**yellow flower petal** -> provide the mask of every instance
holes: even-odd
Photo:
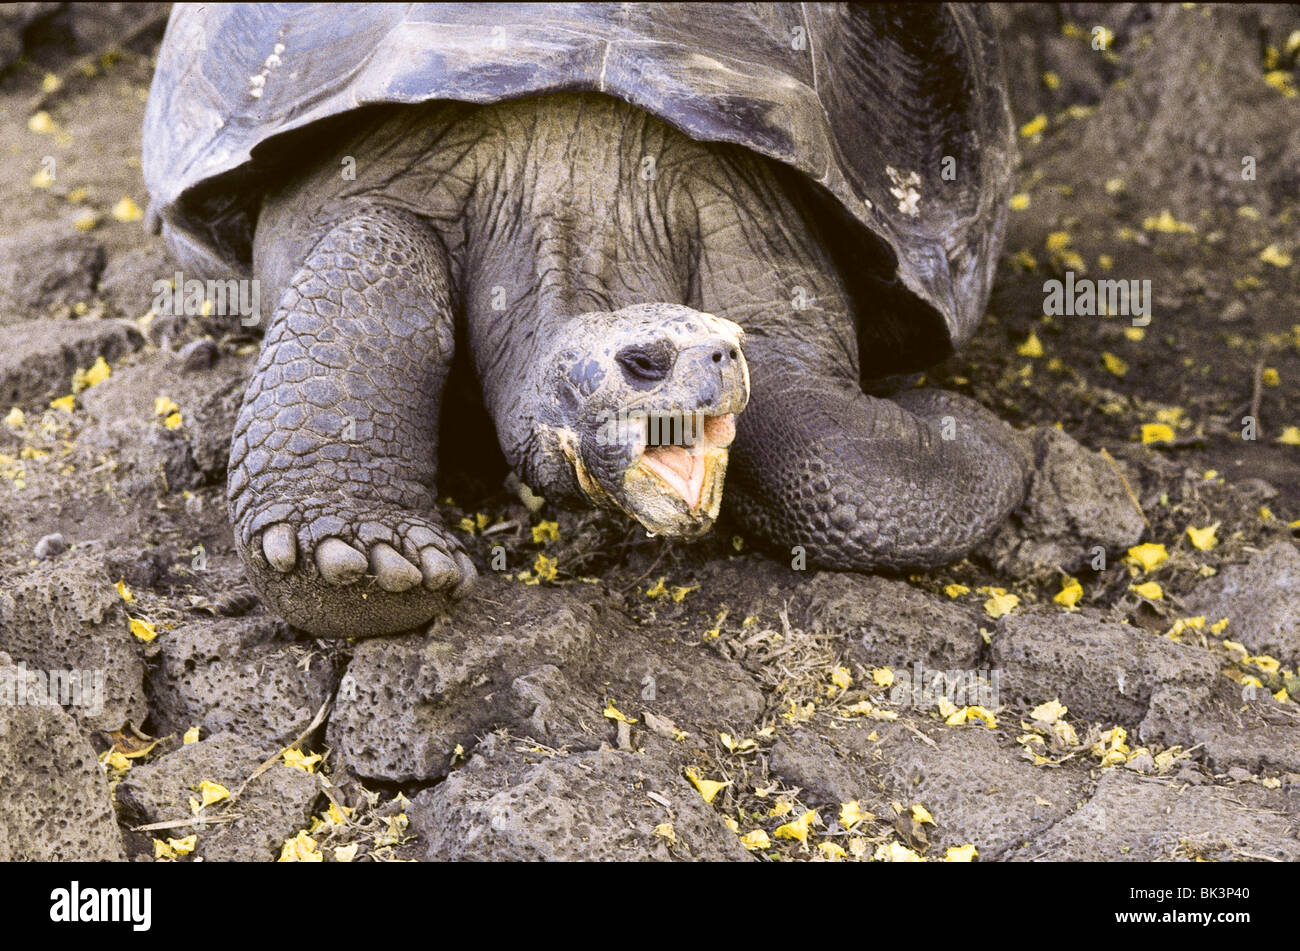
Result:
[[[757,851],[767,849],[771,847],[771,840],[766,831],[760,829],[756,829],[740,837],[741,844],[748,850],[753,851]]]
[[[166,844],[173,853],[178,856],[191,854],[195,850],[197,843],[197,834],[192,834],[188,836],[180,839],[168,838]]]
[[[560,540],[560,535],[558,522],[543,520],[531,528],[531,536],[533,544],[542,544],[548,542]]]
[[[730,785],[730,781],[720,782],[701,778],[694,767],[685,769],[685,775],[700,793],[706,804],[712,804],[720,791]]]
[[[1128,562],[1140,568],[1145,572],[1153,571],[1162,565],[1169,558],[1164,544],[1144,543],[1128,550]]]
[[[1191,224],[1179,221],[1167,210],[1162,210],[1161,215],[1154,217],[1146,217],[1143,222],[1143,228],[1148,231],[1154,231],[1162,233],[1195,233],[1196,229]]]
[[[846,829],[851,829],[858,824],[864,821],[869,821],[875,817],[872,813],[862,810],[857,799],[841,804],[839,816],[839,822]]]
[[[111,212],[112,216],[119,221],[128,223],[140,221],[143,217],[143,211],[128,197],[122,197],[114,206]]]
[[[992,619],[998,619],[1012,612],[1018,605],[1020,601],[1019,596],[997,589],[993,589],[993,595],[984,604],[985,611]]]
[[[186,745],[198,742],[200,738],[200,728],[197,726],[193,726],[185,731],[183,735],[183,744]]]
[[[285,750],[282,755],[286,766],[297,769],[307,773],[314,773],[315,764],[319,763],[322,758],[319,754],[306,755],[300,749],[295,748]]]
[[[955,846],[947,848],[945,852],[944,862],[973,862],[979,853],[973,844],[968,844],[963,846]]]
[[[1279,91],[1287,98],[1295,98],[1298,94],[1291,74],[1288,70],[1276,69],[1265,73],[1263,77],[1265,83]]]
[[[324,862],[324,856],[318,849],[316,840],[312,839],[305,831],[299,831],[297,835],[283,843],[278,862]]]
[[[808,837],[810,827],[817,818],[817,811],[809,810],[798,819],[780,826],[773,832],[774,838],[783,838],[806,842]]]
[[[1144,583],[1136,585],[1131,585],[1129,588],[1140,596],[1149,600],[1163,600],[1163,590],[1157,582],[1149,581]]]
[[[1060,703],[1058,699],[1053,699],[1037,706],[1030,713],[1031,718],[1049,725],[1053,724],[1066,714],[1069,708]]]
[[[200,809],[226,799],[230,796],[229,790],[222,784],[203,779],[197,787],[201,797]]]
[[[608,701],[606,707],[603,712],[603,716],[609,719],[632,724],[637,722],[637,718],[630,718],[617,709],[612,700]]]
[[[1141,429],[1141,440],[1142,444],[1163,443],[1172,443],[1175,438],[1174,430],[1168,425],[1160,423],[1142,424]]]
[[[1114,375],[1122,377],[1128,372],[1129,367],[1126,361],[1110,352],[1103,352],[1101,355],[1102,362],[1106,370]]]
[[[1041,342],[1034,331],[1031,331],[1029,335],[1023,343],[1017,347],[1017,351],[1018,355],[1031,358],[1043,357],[1044,351]]]
[[[1073,609],[1083,596],[1084,591],[1079,581],[1072,577],[1066,577],[1062,583],[1062,589],[1053,598],[1054,603],[1059,604],[1067,609]]]
[[[944,587],[944,593],[950,598],[956,598],[962,595],[969,593],[970,589],[968,586],[957,584],[949,584]]]
[[[156,632],[153,624],[142,620],[138,618],[129,618],[129,630],[136,638],[146,643],[150,642],[156,638]]]
[[[132,764],[129,759],[116,749],[112,749],[106,755],[104,761],[115,770],[122,771],[130,769]]]
[[[720,740],[727,749],[734,753],[743,753],[752,751],[758,748],[758,744],[755,740],[746,738],[738,741],[733,738],[730,734],[723,732],[719,734]]]
[[[892,842],[879,846],[873,856],[873,860],[879,862],[921,862],[925,861],[918,853],[898,842]]]
[[[818,844],[819,851],[827,858],[831,861],[838,861],[847,857],[847,853],[842,847],[835,843],[831,842],[823,842]]]
[[[1222,522],[1216,522],[1205,528],[1196,528],[1192,526],[1187,526],[1186,533],[1192,545],[1199,550],[1207,551],[1212,549],[1218,544],[1217,530]]]
[[[1029,121],[1022,125],[1019,131],[1021,136],[1025,138],[1030,138],[1042,132],[1048,126],[1048,118],[1043,114],[1039,114]]]
[[[1264,262],[1280,268],[1289,267],[1292,262],[1291,256],[1287,253],[1282,251],[1277,244],[1271,244],[1259,253],[1259,259]]]

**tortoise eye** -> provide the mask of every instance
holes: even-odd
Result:
[[[629,383],[655,383],[667,378],[674,361],[674,355],[670,346],[664,343],[648,345],[637,344],[626,347],[618,352],[615,357]]]

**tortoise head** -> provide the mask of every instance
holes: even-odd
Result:
[[[628,307],[614,312],[583,314],[564,323],[536,369],[542,403],[549,409],[537,432],[539,448],[554,460],[558,454],[565,462],[558,476],[593,504],[623,511],[654,534],[691,537],[705,533],[717,518],[736,415],[744,409],[749,397],[749,372],[741,349],[742,329],[735,323],[679,305],[653,303]]]

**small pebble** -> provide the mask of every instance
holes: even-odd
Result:
[[[34,554],[37,558],[52,559],[65,551],[67,546],[63,537],[60,533],[53,533],[40,539],[34,549]]]
[[[217,349],[215,342],[205,338],[192,341],[181,350],[179,355],[182,362],[182,369],[189,372],[203,370],[212,366],[216,359]]]
[[[1245,493],[1249,498],[1259,501],[1268,501],[1278,496],[1278,490],[1265,480],[1254,477],[1238,480],[1235,484],[1237,488]]]

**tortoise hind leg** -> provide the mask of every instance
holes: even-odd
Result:
[[[939,390],[908,390],[889,400],[866,396],[853,382],[811,377],[768,389],[755,380],[750,405],[741,416],[728,489],[733,510],[747,528],[776,548],[804,547],[809,561],[822,567],[850,570],[936,566],[960,558],[988,537],[1023,499],[1031,463],[1027,441],[974,401]]]
[[[235,428],[229,464],[228,493],[237,546],[253,584],[273,611],[296,626],[324,636],[365,636],[395,632],[427,623],[468,587],[475,576],[474,566],[434,511],[438,410],[454,344],[447,258],[436,236],[413,216],[380,206],[357,204],[345,210],[294,272],[272,317]],[[291,234],[258,235],[273,254],[279,238],[287,248],[296,244]]]

